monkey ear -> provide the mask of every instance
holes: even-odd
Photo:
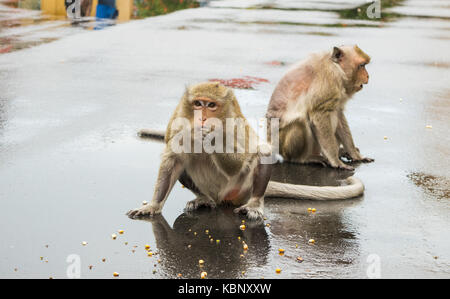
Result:
[[[343,51],[339,48],[334,46],[333,51],[331,58],[334,62],[339,63],[342,59],[342,58],[344,55]]]

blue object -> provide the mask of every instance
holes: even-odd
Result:
[[[96,10],[96,17],[98,18],[111,19],[115,19],[118,15],[118,11],[115,7],[107,5],[99,4],[98,3]]]

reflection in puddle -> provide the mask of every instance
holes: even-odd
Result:
[[[200,278],[200,273],[204,271],[208,272],[208,278],[238,278],[242,276],[243,271],[247,271],[251,267],[259,267],[266,264],[269,250],[269,242],[267,233],[262,223],[257,224],[246,223],[247,227],[244,231],[240,230],[241,218],[233,212],[232,207],[222,207],[212,210],[200,210],[192,214],[182,214],[175,221],[172,229],[163,216],[159,215],[145,220],[152,223],[153,231],[155,238],[159,256],[161,260],[161,270],[165,276],[174,278],[181,274],[183,278]],[[200,268],[198,260],[204,260],[204,265]],[[248,245],[248,250],[243,250],[243,242]]]
[[[31,47],[56,40],[82,29],[97,30],[129,20],[169,13],[177,10],[195,7],[199,6],[197,1],[193,0],[81,0],[81,6],[80,17],[72,21],[67,16],[67,9],[75,14],[73,0],[66,4],[64,0],[0,0],[0,54]]]
[[[450,181],[448,178],[436,176],[419,172],[413,172],[407,176],[415,185],[422,188],[425,193],[439,199],[450,198]]]

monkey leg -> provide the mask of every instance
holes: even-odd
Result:
[[[248,202],[244,205],[234,210],[235,213],[241,213],[246,215],[248,219],[255,220],[263,220],[264,200],[264,194],[271,176],[272,168],[272,164],[259,164],[256,169],[253,180],[253,186],[252,195]]]
[[[216,203],[211,199],[206,196],[200,196],[193,200],[188,202],[184,210],[186,212],[191,212],[198,209],[202,207],[207,207],[212,209],[216,207]]]
[[[166,151],[163,155],[158,175],[157,184],[156,182],[155,191],[151,203],[134,210],[130,210],[127,214],[130,218],[135,218],[148,215],[152,216],[160,213],[169,194],[178,178],[182,174],[183,170],[182,164],[177,160],[170,150],[166,150]]]
[[[216,207],[216,203],[212,200],[207,197],[206,195],[202,194],[185,170],[179,177],[179,182],[184,186],[190,190],[197,195],[196,199],[188,202],[185,208],[185,212],[190,212],[197,209],[201,207],[205,207],[214,208]]]
[[[331,114],[328,112],[322,112],[320,113],[312,113],[310,117],[311,123],[311,128],[314,135],[317,141],[320,146],[322,153],[328,161],[331,167],[335,168],[339,168],[349,170],[354,170],[354,168],[346,164],[339,159],[339,145],[336,138],[331,119]]]
[[[282,157],[288,161],[303,163],[304,161],[305,152],[307,151],[307,146],[305,140],[306,138],[305,133],[305,127],[304,123],[297,121],[292,123],[281,129],[279,134],[280,138],[280,153]]]

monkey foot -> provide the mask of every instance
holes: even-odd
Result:
[[[202,198],[197,198],[197,199],[190,201],[186,204],[185,211],[188,212],[196,210],[200,208],[201,207],[207,207],[213,209],[216,207],[216,203],[208,199]]]
[[[333,168],[345,170],[352,171],[356,170],[355,169],[355,168],[349,165],[342,163],[337,166],[332,166]]]
[[[234,212],[246,215],[247,218],[251,220],[262,220],[263,218],[263,213],[261,208],[257,207],[253,207],[245,205],[238,208],[234,209]]]

